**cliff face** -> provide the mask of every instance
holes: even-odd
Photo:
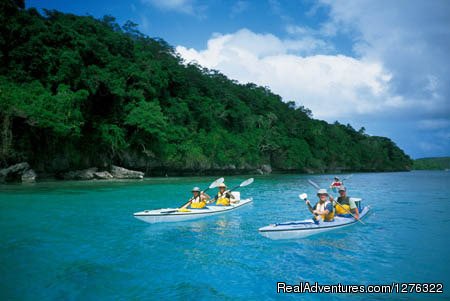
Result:
[[[192,64],[186,65],[170,46],[162,40],[145,37],[136,30],[136,26],[130,22],[121,27],[110,16],[99,20],[51,11],[42,16],[34,9],[25,10],[17,6],[14,1],[3,1],[0,5],[0,20],[4,25],[0,30],[0,121],[1,125],[0,168],[25,160],[39,173],[57,173],[94,167],[105,170],[114,164],[143,171],[148,174],[238,172],[252,171],[269,164],[274,170],[291,171],[358,171],[409,170],[412,165],[411,159],[388,138],[365,135],[363,128],[358,131],[347,125],[337,123],[331,124],[311,118],[311,112],[290,102],[286,103],[268,89],[251,84],[242,85],[213,70],[208,70]]]

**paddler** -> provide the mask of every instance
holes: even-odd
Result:
[[[226,191],[227,187],[225,184],[226,183],[222,183],[218,186],[219,190],[217,194],[214,199],[216,201],[216,205],[225,206],[229,206],[231,202],[232,203],[233,203],[235,198],[231,192],[227,190]]]
[[[337,215],[347,217],[351,217],[350,211],[352,214],[353,212],[354,217],[359,220],[359,212],[358,208],[356,204],[351,198],[347,196],[346,189],[343,185],[339,189],[339,195],[340,195],[337,200],[335,206],[335,211]],[[333,197],[330,197],[331,201],[334,201]]]
[[[334,220],[334,209],[332,203],[328,198],[328,194],[326,189],[319,189],[317,193],[319,200],[314,206],[311,206],[311,204],[309,200],[305,201],[307,205],[310,212],[314,215],[313,219],[314,223],[318,224],[321,219],[325,222],[330,222]]]
[[[342,183],[339,178],[336,175],[334,178],[334,181],[331,183],[330,188],[337,188],[343,185],[343,181]]]
[[[199,187],[195,187],[192,189],[192,193],[193,195],[190,201],[183,209],[189,206],[190,204],[190,208],[195,209],[200,209],[205,207],[207,203],[207,202],[210,198],[210,196],[205,193],[201,191]]]

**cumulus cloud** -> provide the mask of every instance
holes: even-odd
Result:
[[[184,59],[189,62],[193,61],[208,68],[219,70],[232,78],[244,83],[251,82],[270,87],[275,93],[279,94],[286,100],[292,100],[311,109],[316,117],[330,120],[354,114],[368,114],[373,112],[405,106],[406,102],[399,96],[393,96],[388,93],[388,86],[392,77],[390,73],[386,71],[380,63],[366,61],[342,55],[310,55],[316,50],[330,47],[323,41],[308,37],[297,40],[283,40],[271,34],[258,34],[246,29],[242,29],[232,34],[216,35],[208,41],[207,48],[203,50],[188,49],[178,45],[177,50]]]
[[[364,125],[370,133],[371,125],[400,142],[399,144],[411,149],[419,148],[426,151],[447,155],[450,150],[450,62],[447,57],[450,52],[450,1],[371,1],[367,0],[349,1],[319,0],[307,14],[311,17],[319,11],[327,16],[324,22],[307,26],[295,23],[277,0],[269,0],[272,12],[284,22],[288,38],[242,29],[233,33],[215,34],[208,40],[206,48],[196,49],[179,46],[175,48],[187,62],[194,61],[205,67],[219,70],[228,76],[241,82],[252,82],[268,87],[287,101],[292,100],[311,109],[315,117],[331,121],[337,120]],[[334,48],[333,40],[343,35],[353,43],[353,53],[344,55]],[[380,124],[396,124],[389,128],[380,128]],[[413,151],[420,156],[420,151]]]
[[[357,38],[353,48],[359,56],[371,60],[382,61],[385,66],[392,74],[391,88],[393,92],[401,95],[421,105],[423,109],[431,114],[446,115],[450,114],[449,98],[450,94],[450,72],[448,58],[450,51],[450,2],[445,0],[427,1],[371,1],[367,0],[353,1],[340,1],[320,0],[323,4],[330,8],[330,19],[327,25],[345,31],[352,31]]]

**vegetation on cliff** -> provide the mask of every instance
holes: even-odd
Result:
[[[369,171],[409,169],[412,165],[410,158],[388,138],[369,136],[365,132],[337,122],[333,124],[311,118],[311,112],[306,108],[296,106],[294,102],[285,102],[267,88],[251,84],[239,84],[216,71],[185,63],[165,41],[142,35],[130,21],[120,27],[111,16],[106,16],[99,20],[89,16],[78,16],[47,10],[43,16],[36,9],[23,9],[23,2],[8,0],[0,3],[0,115],[1,133],[0,166],[27,160],[38,172],[53,172],[97,166],[102,167],[116,164],[145,171],[235,169],[251,169],[267,163],[280,170],[365,170]]]

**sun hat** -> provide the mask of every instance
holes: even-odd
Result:
[[[325,189],[319,189],[317,192],[317,196],[321,195],[319,194],[324,194],[328,195],[327,190]]]

